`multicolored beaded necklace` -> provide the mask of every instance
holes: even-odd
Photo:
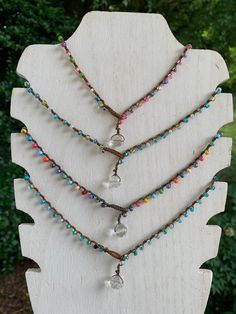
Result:
[[[181,224],[188,216],[196,210],[196,206],[202,204],[202,200],[209,197],[209,192],[215,190],[215,179],[213,179],[211,183],[199,197],[195,200],[186,208],[179,214],[168,223],[164,226],[156,231],[149,237],[145,239],[140,243],[135,246],[123,254],[119,253],[115,251],[111,250],[88,236],[84,234],[74,226],[55,208],[52,205],[40,192],[36,186],[32,182],[29,175],[25,175],[24,179],[28,185],[28,189],[34,192],[34,196],[39,200],[39,204],[43,207],[50,212],[50,217],[65,225],[66,229],[71,230],[72,236],[77,236],[80,243],[85,242],[88,247],[92,247],[99,252],[103,252],[108,254],[114,258],[119,261],[114,275],[110,279],[109,283],[110,287],[114,289],[118,289],[122,288],[124,284],[124,280],[120,275],[121,266],[124,266],[126,261],[128,260],[131,255],[136,256],[138,255],[138,252],[142,252],[147,245],[151,245],[154,240],[159,240],[163,235],[167,235],[177,224]]]
[[[192,48],[191,44],[186,45],[183,51],[180,56],[177,60],[174,65],[168,72],[161,81],[142,97],[136,101],[120,114],[118,113],[108,105],[107,105],[105,101],[99,94],[91,84],[76,62],[74,57],[73,57],[71,52],[68,47],[66,42],[61,35],[58,39],[60,41],[61,45],[65,50],[66,55],[68,56],[69,60],[74,67],[75,72],[79,75],[80,79],[84,82],[94,97],[98,107],[108,112],[117,119],[115,128],[116,130],[116,134],[112,135],[109,142],[109,147],[117,147],[121,146],[124,142],[125,138],[120,132],[122,123],[136,110],[144,104],[148,102],[151,98],[155,96],[155,94],[161,90],[163,86],[166,86],[173,76],[177,71],[178,65],[179,67],[187,56],[187,52]]]
[[[119,237],[123,237],[127,232],[127,227],[121,223],[121,217],[126,217],[128,212],[132,212],[135,209],[140,207],[141,205],[149,203],[149,201],[156,199],[163,194],[165,190],[169,190],[174,185],[178,183],[188,174],[194,169],[198,167],[198,163],[204,161],[206,156],[208,155],[210,151],[209,149],[215,145],[215,141],[221,137],[221,134],[218,132],[212,139],[208,144],[202,151],[195,159],[195,160],[170,179],[170,180],[146,195],[138,199],[126,207],[114,204],[110,204],[90,190],[86,188],[79,183],[75,180],[62,169],[60,165],[56,163],[54,159],[51,158],[28,132],[26,128],[21,129],[21,133],[25,135],[26,140],[33,144],[30,146],[34,149],[37,149],[37,156],[41,157],[43,162],[50,163],[51,168],[55,168],[56,169],[55,173],[57,174],[66,181],[68,185],[73,185],[76,191],[80,191],[82,196],[87,196],[89,199],[101,204],[99,205],[102,207],[107,207],[112,208],[121,212],[117,219],[117,223],[114,229],[115,234]]]
[[[184,117],[170,127],[148,139],[145,141],[131,147],[122,152],[118,152],[118,151],[109,147],[103,145],[96,139],[85,133],[81,130],[77,129],[76,127],[56,113],[53,109],[49,107],[46,100],[42,99],[39,93],[35,92],[27,80],[24,85],[27,91],[35,97],[39,102],[39,103],[47,109],[53,117],[53,120],[60,121],[62,125],[68,127],[72,130],[77,134],[91,143],[97,145],[102,152],[108,152],[118,157],[118,159],[113,170],[113,175],[109,179],[104,182],[104,186],[111,188],[119,187],[121,183],[121,179],[118,173],[119,166],[123,164],[126,159],[131,155],[144,149],[149,147],[154,144],[158,143],[162,140],[165,139],[175,131],[180,129],[198,114],[202,113],[206,109],[210,108],[210,103],[215,100],[215,96],[221,93],[222,90],[219,86],[212,94],[204,103],[200,105],[194,110],[189,114]]]

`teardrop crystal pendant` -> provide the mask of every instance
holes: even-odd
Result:
[[[115,226],[114,231],[116,235],[116,236],[121,237],[125,236],[127,232],[127,228],[124,224],[120,223],[119,223]]]
[[[119,147],[124,143],[125,139],[123,135],[119,134],[115,134],[113,135],[112,135],[108,143],[108,146],[112,148],[115,147]]]
[[[116,188],[120,186],[121,182],[121,178],[117,175],[112,175],[108,180],[103,183],[103,185],[107,188]]]
[[[117,275],[113,275],[111,278],[109,284],[110,282],[110,287],[113,289],[117,290],[122,288],[124,284],[124,282],[121,276]]]

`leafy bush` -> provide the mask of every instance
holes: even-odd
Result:
[[[0,139],[1,143],[0,152],[0,180],[1,184],[0,205],[0,253],[1,273],[11,270],[15,261],[19,261],[21,257],[17,228],[20,223],[31,220],[24,214],[15,210],[12,182],[14,178],[21,177],[23,170],[10,162],[10,133],[19,130],[20,122],[9,118],[9,103],[12,87],[21,86],[15,72],[18,60],[24,48],[30,44],[39,43],[54,43],[59,33],[67,37],[76,29],[82,16],[89,10],[133,11],[146,12],[157,12],[163,14],[169,23],[172,30],[178,39],[184,43],[191,42],[195,47],[213,49],[219,51],[225,59],[229,67],[231,78],[224,85],[225,90],[236,91],[236,65],[234,61],[236,56],[236,5],[234,0],[214,0],[210,1],[198,0],[189,1],[181,0],[137,1],[131,0],[115,1],[101,0],[86,1],[20,0],[0,0],[0,79],[0,97],[1,101],[0,120]],[[236,164],[234,160],[233,166],[223,171],[221,175],[229,184],[228,200],[225,213],[218,215],[212,219],[212,223],[222,226],[224,231],[222,236],[219,256],[205,265],[214,271],[212,294],[208,308],[207,313],[214,313],[229,314],[236,313],[236,305],[233,301],[236,294],[236,254],[235,250],[236,200]],[[235,136],[236,132],[234,128],[226,128],[227,134]]]

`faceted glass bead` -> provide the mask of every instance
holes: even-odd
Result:
[[[115,175],[111,176],[108,180],[103,183],[104,186],[108,188],[116,188],[120,186],[121,182],[121,180],[119,176],[118,175]]]
[[[118,223],[115,227],[114,229],[115,233],[118,237],[122,237],[126,235],[127,231],[127,227],[123,224],[122,223]]]
[[[123,287],[124,283],[122,278],[118,275],[113,275],[110,280],[110,284],[111,288],[117,290]]]
[[[119,134],[113,134],[115,135],[111,136],[109,143],[108,142],[109,147],[119,147],[124,143],[125,139],[123,135]]]

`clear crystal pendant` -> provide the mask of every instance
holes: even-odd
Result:
[[[108,180],[103,183],[103,185],[107,188],[116,188],[120,186],[121,182],[121,178],[117,175],[112,175]]]
[[[112,148],[115,147],[119,147],[124,143],[125,139],[123,135],[119,134],[115,134],[113,135],[112,135],[108,143],[108,146]]]
[[[125,236],[127,232],[127,227],[123,224],[119,222],[116,226],[115,225],[114,231],[116,235],[116,236],[120,237],[120,238]]]
[[[110,287],[115,290],[121,289],[123,287],[124,283],[124,282],[121,276],[117,275],[113,275],[111,278],[109,284],[110,282]]]

